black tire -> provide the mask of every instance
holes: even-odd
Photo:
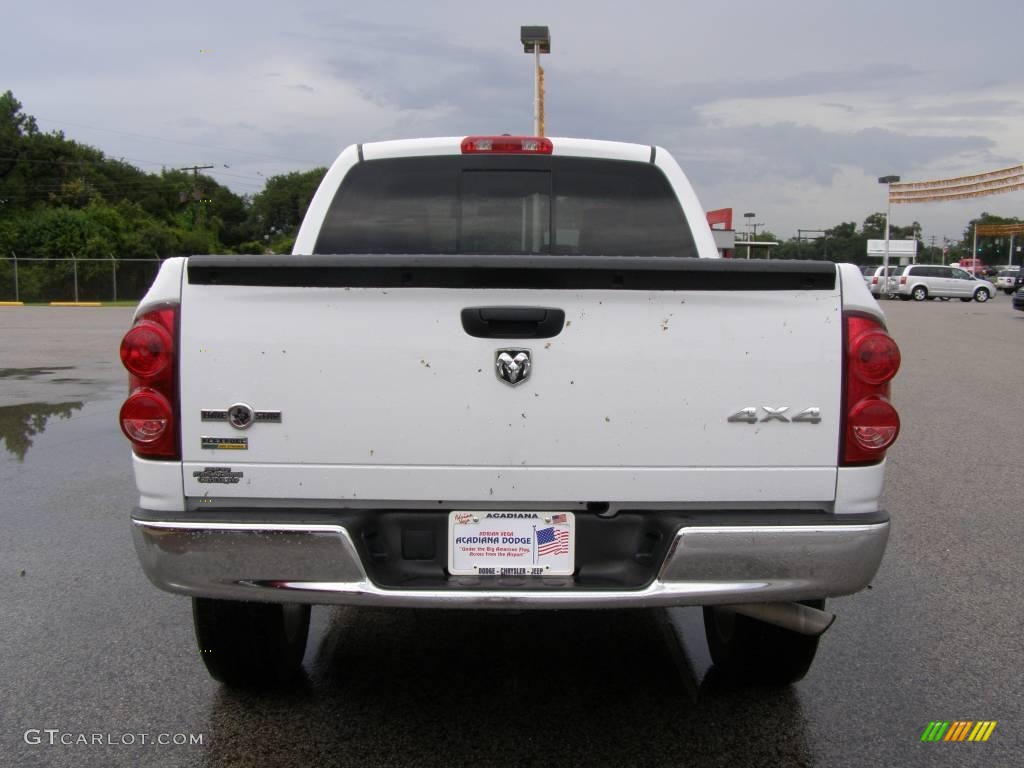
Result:
[[[716,669],[726,678],[738,683],[773,686],[785,686],[798,681],[806,675],[815,656],[820,638],[803,635],[716,607],[704,607],[704,627],[710,653]],[[824,608],[825,600],[806,600],[803,604],[820,609]]]
[[[211,677],[231,687],[262,688],[283,686],[295,680],[300,670],[308,635],[311,608],[307,605],[246,602],[193,598],[193,615],[195,634],[200,654]]]
[[[983,303],[988,301],[990,297],[989,292],[984,288],[978,288],[974,293],[973,297],[976,302]]]
[[[916,301],[925,301],[928,297],[928,293],[927,289],[923,286],[915,286],[911,293],[912,298]]]

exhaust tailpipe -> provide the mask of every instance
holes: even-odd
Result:
[[[807,636],[821,636],[832,624],[836,618],[835,614],[794,602],[781,602],[779,603],[756,603],[718,606],[721,609],[726,610]]]

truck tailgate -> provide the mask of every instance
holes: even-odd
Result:
[[[675,273],[626,282],[626,289],[586,278],[575,285],[540,287],[523,278],[458,285],[380,273],[380,279],[310,278],[309,267],[212,271],[194,257],[182,286],[180,363],[183,467],[186,495],[356,503],[368,501],[515,502],[571,501],[825,503],[834,499],[840,410],[842,333],[840,285],[829,264],[812,280],[779,280],[770,267],[717,267],[680,281]],[[564,329],[549,339],[474,338],[464,330],[460,314],[465,307],[554,307],[565,311]],[[202,411],[222,410],[241,402],[258,411],[280,411],[280,421],[258,421],[243,431],[223,422],[201,420]],[[531,352],[531,376],[514,387],[500,380],[495,371],[496,351],[509,348]],[[224,466],[242,474],[235,483],[211,483],[203,471]],[[789,420],[807,408],[820,408],[820,422]],[[743,408],[756,408],[757,422],[727,420]],[[203,437],[236,439],[217,449],[202,448]],[[765,407],[782,410],[782,418],[769,418]],[[242,438],[246,449],[226,449]]]

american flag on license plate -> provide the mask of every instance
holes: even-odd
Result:
[[[567,515],[563,513],[561,514],[553,514],[550,521],[554,524],[567,524]]]
[[[538,557],[561,554],[567,554],[569,550],[569,531],[565,529],[553,527],[536,530],[537,552]]]

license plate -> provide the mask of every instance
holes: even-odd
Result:
[[[503,575],[522,576],[571,575],[574,570],[575,544],[575,520],[573,512],[498,512],[452,511],[449,517],[448,569],[452,575]]]

